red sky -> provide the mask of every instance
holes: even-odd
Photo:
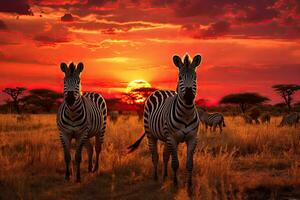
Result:
[[[47,88],[62,91],[63,75],[59,67],[61,62],[83,62],[85,66],[82,76],[83,91],[99,91],[108,97],[115,96],[124,91],[129,81],[137,79],[145,79],[155,88],[176,89],[177,69],[172,62],[172,55],[177,54],[182,56],[187,52],[192,56],[199,52],[202,56],[203,62],[197,70],[198,78],[198,91],[197,98],[204,98],[214,102],[229,93],[245,91],[252,92],[258,92],[272,99],[272,103],[280,102],[280,98],[272,91],[271,86],[278,83],[300,83],[300,1],[296,0],[222,0],[84,0],[0,0],[0,75],[1,79],[0,86],[1,91],[4,87],[22,86],[30,89],[35,88]],[[7,98],[1,93],[0,99]],[[300,100],[299,92],[296,98]]]

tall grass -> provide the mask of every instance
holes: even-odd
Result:
[[[64,182],[64,166],[63,153],[56,126],[55,115],[33,115],[20,122],[15,115],[0,115],[0,199],[93,199],[97,198],[104,199],[208,199],[238,199],[267,197],[274,198],[290,195],[297,198],[300,181],[300,133],[299,128],[288,127],[278,128],[279,118],[273,119],[270,125],[245,125],[242,119],[227,117],[226,122],[227,126],[222,133],[216,132],[205,132],[202,127],[199,132],[199,142],[194,158],[194,188],[193,195],[189,197],[185,189],[185,174],[186,147],[182,143],[179,147],[179,187],[177,191],[172,185],[171,177],[163,183],[162,179],[162,152],[163,146],[159,144],[160,165],[159,163],[160,177],[158,182],[152,181],[152,164],[146,139],[142,144],[140,149],[132,154],[127,154],[126,147],[136,140],[143,133],[143,125],[137,116],[121,116],[115,124],[109,122],[101,155],[100,172],[96,174],[87,174],[87,156],[85,150],[83,151],[82,174],[82,184],[76,184],[74,180]],[[171,167],[169,167],[169,174],[172,174]]]

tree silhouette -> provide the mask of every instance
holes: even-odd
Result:
[[[156,88],[149,88],[141,87],[143,88],[138,88],[134,89],[123,95],[124,96],[123,100],[127,102],[129,104],[139,104],[143,105],[145,101],[153,92],[157,90]]]
[[[2,91],[7,94],[12,98],[12,102],[15,109],[18,114],[20,114],[20,100],[19,98],[26,89],[26,88],[21,87],[18,87],[14,88],[6,88]]]
[[[259,95],[261,94],[253,93],[237,93],[235,94],[230,94],[223,97],[220,101],[221,104],[233,104],[238,105],[243,114],[245,114],[246,110],[250,108],[251,106],[263,103],[270,100],[269,99],[269,98]]]
[[[300,90],[300,85],[292,84],[276,84],[278,85],[273,85],[272,87],[276,93],[277,93],[283,98],[286,105],[288,109],[288,112],[292,111],[291,110],[291,105],[293,98],[294,93],[299,90]]]
[[[31,109],[32,110],[37,110],[49,113],[50,112],[52,111],[54,107],[57,107],[63,97],[64,96],[60,93],[56,92],[52,90],[46,89],[34,89],[29,91],[29,95],[26,96],[22,98],[22,103],[23,101],[26,107]]]
[[[135,107],[140,120],[143,116],[144,104],[146,100],[153,92],[157,90],[156,88],[147,88],[143,87],[141,88],[137,88],[132,90],[127,93],[124,94],[122,100],[129,104],[133,104]]]

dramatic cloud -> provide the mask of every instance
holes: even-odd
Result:
[[[185,24],[182,28],[182,31],[189,35],[190,35],[195,38],[203,39],[207,39],[214,38],[225,35],[229,32],[230,28],[230,24],[228,22],[224,21],[218,21],[218,22],[210,24],[210,25],[206,27],[202,27],[202,26],[198,24],[186,25]]]
[[[73,14],[67,13],[65,15],[61,17],[61,21],[66,22],[72,22],[76,19],[71,15]]]
[[[75,30],[81,30],[96,31],[100,31],[104,34],[113,34],[131,31],[132,30],[145,30],[149,29],[154,28],[158,25],[153,24],[138,22],[121,23],[111,22],[102,22],[93,21],[89,22],[79,22],[70,24],[69,27],[73,28]]]
[[[54,46],[59,43],[63,43],[70,42],[71,40],[71,34],[69,33],[67,28],[59,24],[55,24],[50,27],[49,30],[47,30],[41,33],[36,35],[33,39],[38,42],[39,45]]]
[[[27,0],[1,0],[0,3],[0,12],[14,13],[22,15],[33,15],[33,13],[30,8],[30,6]]]
[[[30,86],[40,85],[61,89],[61,79],[63,75],[59,69],[59,62],[84,62],[85,67],[82,81],[88,83],[87,89],[94,90],[101,90],[103,86],[108,93],[126,86],[127,82],[138,79],[146,80],[158,88],[176,89],[177,72],[172,61],[172,55],[177,54],[183,56],[187,51],[191,56],[200,53],[203,57],[203,64],[198,70],[199,90],[200,97],[218,99],[223,95],[231,92],[246,91],[258,91],[271,97],[275,96],[270,86],[274,83],[299,83],[300,55],[300,0],[294,0],[178,0],[23,0],[0,0],[0,46],[4,49],[0,55],[0,61],[6,76],[2,81],[13,85],[20,82]],[[114,85],[113,82],[126,83],[121,85]],[[99,82],[104,80],[107,85]]]
[[[248,66],[216,66],[205,70],[201,73],[205,73],[205,76],[201,79],[206,82],[220,82],[218,81],[229,83],[238,83],[242,82],[250,84],[253,83],[261,83],[265,84],[269,86],[277,82],[286,83],[299,83],[298,73],[300,75],[300,63],[298,64],[272,65],[254,66],[256,65]],[[213,77],[218,77],[217,79]]]
[[[2,52],[0,52],[0,62],[18,63],[25,64],[33,64],[50,65],[54,65],[55,63],[55,62],[47,60],[46,60],[43,58],[37,58],[29,56],[23,55],[8,55]]]

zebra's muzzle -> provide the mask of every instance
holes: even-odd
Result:
[[[68,90],[67,95],[65,99],[66,102],[68,106],[72,106],[74,104],[75,100],[75,96],[73,91],[69,91]]]
[[[189,105],[193,104],[193,103],[195,96],[191,87],[187,87],[185,90],[184,99],[187,105]]]

